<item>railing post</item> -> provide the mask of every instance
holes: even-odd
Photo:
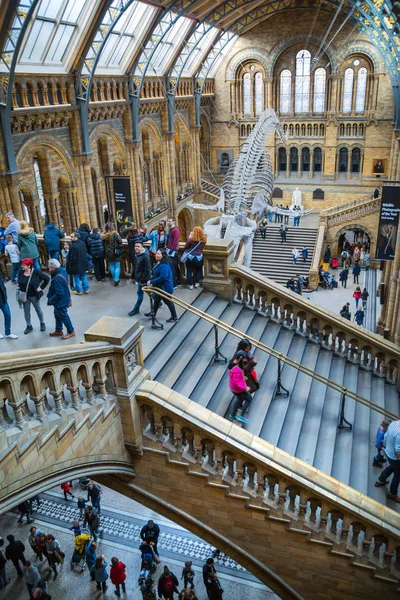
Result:
[[[314,290],[318,289],[319,281],[319,266],[322,254],[324,242],[326,227],[325,223],[320,223],[318,233],[312,264],[310,268],[309,275],[309,289]]]
[[[86,342],[103,341],[108,342],[114,346],[114,357],[112,368],[115,389],[122,415],[122,422],[125,444],[133,451],[141,451],[142,443],[142,436],[141,415],[135,397],[135,391],[150,375],[148,370],[144,368],[144,362],[141,344],[141,338],[144,328],[137,322],[132,323],[130,319],[113,317],[103,317],[84,333]]]
[[[232,240],[218,239],[209,239],[203,251],[204,259],[204,277],[202,285],[205,290],[216,294],[220,297],[230,301],[232,300],[232,284],[229,272],[229,268],[234,259],[234,243]]]

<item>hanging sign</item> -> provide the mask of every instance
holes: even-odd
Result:
[[[376,253],[376,259],[383,260],[394,260],[395,252],[400,210],[400,186],[388,186],[384,185],[382,191],[382,196],[380,217]]]
[[[134,220],[132,213],[133,213],[131,196],[130,179],[129,177],[112,177],[113,186],[113,190],[115,214],[115,218],[118,230],[130,225]]]

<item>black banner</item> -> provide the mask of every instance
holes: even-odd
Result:
[[[393,260],[395,255],[397,234],[399,222],[400,206],[400,186],[388,186],[384,185],[382,191],[382,199],[376,253],[376,258],[380,260]]]
[[[121,177],[112,177],[114,197],[115,219],[118,231],[122,228],[130,225],[134,220],[132,213],[133,213],[131,196],[130,181],[130,177],[119,178]]]

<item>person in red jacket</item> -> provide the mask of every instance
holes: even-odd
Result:
[[[70,495],[72,499],[76,497],[71,493],[71,487],[69,483],[67,482],[61,484],[61,489],[63,490],[64,494],[64,499],[67,500],[67,495]]]
[[[116,587],[115,593],[117,597],[120,597],[120,586],[122,589],[122,591],[125,595],[126,591],[125,581],[126,579],[126,565],[122,562],[116,557],[111,558],[111,564],[110,575],[111,581]]]
[[[356,310],[358,309],[358,305],[362,294],[360,286],[356,286],[355,290],[353,294],[353,298],[355,299],[356,306]]]
[[[252,399],[250,392],[250,388],[247,384],[247,378],[244,372],[244,367],[247,360],[247,354],[245,351],[241,350],[234,355],[228,366],[230,390],[235,394],[236,398],[229,416],[229,420],[234,420],[235,418],[242,423],[247,423],[248,419],[244,415],[250,404]],[[241,415],[237,414],[238,410],[241,406]]]

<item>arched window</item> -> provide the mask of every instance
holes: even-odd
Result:
[[[303,148],[302,151],[302,171],[308,172],[309,170],[310,172],[310,152],[309,148]]]
[[[315,70],[314,79],[314,92],[313,107],[313,111],[317,113],[321,113],[325,111],[325,101],[326,79],[326,72],[324,68],[319,68]]]
[[[263,79],[262,74],[263,73],[259,72],[255,74],[255,81],[254,85],[255,93],[255,113],[256,115],[260,115],[263,110]]]
[[[347,172],[348,162],[348,149],[346,148],[341,148],[339,154],[339,172]]]
[[[296,58],[295,96],[295,113],[305,113],[309,112],[310,106],[310,79],[311,55],[309,51],[305,50],[302,50],[297,53]]]
[[[361,154],[360,149],[358,148],[353,148],[351,156],[351,172],[355,173],[359,173],[360,172]]]
[[[280,148],[278,154],[278,165],[279,171],[286,171],[287,159],[286,149],[284,148]]]
[[[367,82],[367,70],[364,66],[358,70],[357,79],[356,103],[355,110],[356,113],[360,113],[364,112],[365,107],[365,103]]]
[[[343,113],[350,113],[352,108],[352,99],[354,79],[354,72],[352,68],[347,68],[345,71],[344,80],[343,103]]]
[[[318,147],[314,149],[314,172],[321,172],[322,170],[322,149]]]
[[[245,73],[243,76],[243,111],[244,115],[250,115],[252,111],[251,109],[252,103],[251,82],[251,78],[250,73]]]
[[[297,172],[298,168],[298,152],[297,148],[291,148],[290,151],[290,170],[293,172]]]
[[[291,74],[290,70],[286,69],[281,72],[280,79],[280,110],[281,114],[286,114],[290,113],[291,109]]]

